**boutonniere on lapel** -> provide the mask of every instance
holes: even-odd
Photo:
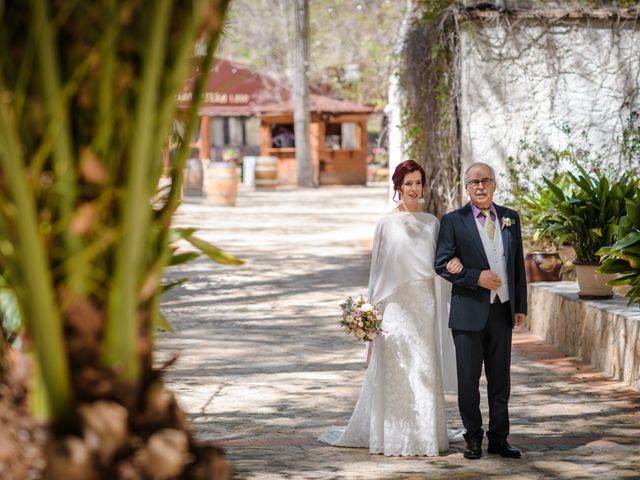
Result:
[[[504,230],[505,228],[509,228],[513,225],[515,224],[515,219],[507,217],[503,217],[501,220],[501,229]]]

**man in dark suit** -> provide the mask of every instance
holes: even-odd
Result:
[[[459,410],[466,430],[465,437],[467,444],[463,457],[476,460],[482,456],[483,429],[480,408],[479,382],[483,363],[488,386],[489,424],[487,435],[489,441],[488,452],[511,458],[521,458],[520,452],[508,443],[509,427],[508,403],[510,394],[510,374],[512,329],[524,322],[527,311],[527,295],[520,221],[516,211],[492,203],[496,185],[493,168],[483,162],[476,162],[465,171],[465,187],[471,201],[462,208],[444,215],[441,221],[435,260],[435,268],[438,274],[453,284],[449,325],[452,331],[456,352]],[[447,262],[457,256],[464,267],[460,273],[452,274],[447,271]]]

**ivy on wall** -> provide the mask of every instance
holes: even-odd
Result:
[[[628,20],[637,22],[637,11],[624,9],[639,2],[594,2],[560,1],[551,3],[513,0],[496,5],[491,2],[463,2],[448,0],[414,0],[414,13],[410,27],[406,33],[401,54],[400,84],[405,94],[402,116],[402,124],[408,156],[423,165],[427,174],[425,197],[427,210],[437,216],[460,206],[462,199],[461,131],[459,105],[461,61],[460,54],[460,33],[471,34],[490,51],[489,39],[483,37],[483,29],[488,25],[492,27],[500,24],[512,35],[520,37],[530,24],[553,26],[567,19],[567,25],[584,21],[589,25],[615,29],[622,28]],[[571,12],[585,15],[585,21],[577,18]]]
[[[402,113],[402,124],[405,136],[408,156],[424,166],[427,176],[425,195],[426,209],[438,217],[457,206],[460,200],[459,179],[458,129],[455,96],[457,91],[455,61],[456,30],[450,23],[456,19],[451,14],[454,2],[450,0],[423,0],[416,3],[416,15],[404,43],[400,73],[400,83],[406,95],[405,103]]]

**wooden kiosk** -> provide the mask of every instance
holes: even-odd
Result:
[[[293,105],[289,89],[268,76],[255,71],[248,66],[228,60],[216,59],[209,75],[203,101],[199,110],[200,127],[190,142],[195,151],[193,157],[204,164],[224,160],[224,152],[232,147],[243,155],[257,155],[277,158],[277,185],[297,185],[293,123]],[[365,184],[367,177],[367,118],[374,108],[311,93],[310,98],[311,123],[310,127],[311,155],[318,185]],[[177,98],[179,109],[186,109],[190,103],[193,81],[189,80]],[[169,161],[166,155],[165,164]]]
[[[319,185],[339,185],[366,184],[367,176],[367,119],[373,108],[323,96],[311,94],[310,99],[311,122],[310,127],[311,157]],[[260,155],[276,157],[278,161],[278,185],[297,185],[295,146],[279,146],[275,140],[279,130],[286,129],[293,134],[293,105],[290,101],[277,105],[261,106]]]

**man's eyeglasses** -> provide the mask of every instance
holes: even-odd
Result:
[[[471,180],[467,182],[467,186],[473,189],[477,189],[481,183],[486,187],[492,184],[493,183],[495,183],[494,179],[490,178],[482,178],[484,179],[476,180],[478,179]]]

